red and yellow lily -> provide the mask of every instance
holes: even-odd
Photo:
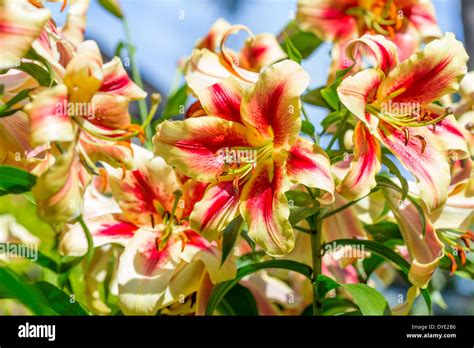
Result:
[[[423,42],[427,42],[442,35],[435,18],[434,7],[430,0],[298,0],[298,7],[297,20],[303,30],[311,31],[324,40],[334,42],[332,53],[333,59],[330,76],[334,76],[336,71],[349,67],[352,64],[345,53],[347,44],[351,40],[359,38],[366,34],[380,34],[390,39],[396,44],[400,57],[404,60],[417,51]]]
[[[378,67],[364,70],[344,80],[338,88],[340,100],[359,121],[354,131],[354,158],[349,171],[338,187],[339,192],[351,199],[356,199],[368,194],[375,185],[375,175],[380,169],[381,144],[385,145],[417,179],[421,196],[431,211],[441,207],[447,198],[450,181],[450,168],[448,158],[452,153],[456,153],[458,160],[469,156],[465,136],[448,108],[443,108],[433,102],[446,95],[455,92],[459,87],[459,82],[467,71],[466,64],[468,57],[461,42],[455,40],[451,33],[441,39],[433,41],[426,46],[424,50],[413,55],[408,59],[398,64],[397,52],[394,44],[379,36],[367,35],[349,44],[350,49],[354,44],[369,48],[378,60]]]
[[[24,108],[29,117],[30,133],[30,141],[33,147],[49,143],[55,150],[58,143],[60,147],[65,147],[66,152],[56,151],[57,162],[44,174],[45,179],[39,179],[33,191],[37,197],[40,216],[51,223],[65,222],[77,218],[82,210],[82,195],[88,183],[86,169],[95,173],[95,161],[106,161],[114,166],[131,167],[130,159],[131,155],[129,140],[140,129],[131,127],[128,105],[130,101],[143,98],[146,94],[128,78],[127,74],[118,58],[104,65],[97,45],[92,41],[85,41],[79,47],[66,66],[64,77],[56,77],[58,84],[53,87],[43,89],[33,96],[33,101]],[[55,177],[61,173],[55,182],[46,178]],[[80,179],[74,177],[81,172]]]
[[[325,204],[332,204],[334,183],[330,174],[329,161],[323,150],[298,136],[301,127],[300,110],[300,96],[309,84],[309,76],[296,62],[285,60],[269,67],[262,72],[253,87],[244,90],[233,76],[196,93],[207,115],[174,122],[167,121],[159,125],[154,138],[155,152],[188,176],[200,181],[211,183],[202,200],[196,205],[190,218],[191,226],[212,240],[240,213],[248,225],[250,237],[270,255],[280,256],[290,252],[294,245],[294,233],[288,220],[289,208],[285,193],[292,181],[322,190],[320,201]]]
[[[187,61],[184,74],[188,85],[193,92],[196,93],[201,90],[232,76],[244,87],[248,87],[256,82],[258,78],[258,73],[264,68],[274,63],[287,57],[285,53],[281,48],[275,36],[269,33],[263,33],[254,36],[252,32],[245,26],[241,25],[232,25],[224,20],[220,19],[215,22],[210,31],[206,36],[197,43],[196,48]],[[241,30],[245,31],[251,36],[246,41],[242,50],[238,53],[232,51],[226,48],[226,42],[229,36]]]
[[[122,212],[118,213],[113,205],[111,212],[101,215],[93,214],[85,222],[91,233],[95,247],[110,244],[122,245],[124,249],[120,257],[118,267],[118,294],[122,311],[127,314],[155,315],[159,310],[177,303],[184,303],[185,299],[198,291],[201,286],[206,286],[208,275],[212,283],[228,280],[235,276],[235,267],[230,258],[221,266],[221,256],[216,242],[209,242],[190,228],[186,220],[195,202],[200,199],[207,185],[177,176],[172,168],[159,157],[153,158],[153,153],[134,145],[134,159],[136,169],[128,171],[123,179],[122,171],[107,167],[112,194]],[[87,250],[87,242],[80,224],[76,224],[63,235],[60,247],[62,254],[77,256],[84,255]]]

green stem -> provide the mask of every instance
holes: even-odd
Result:
[[[321,221],[322,220],[338,213],[348,208],[354,204],[365,198],[371,194],[379,190],[379,188],[375,188],[372,190],[366,195],[358,199],[345,204],[322,215],[320,217]]]
[[[322,228],[322,219],[319,218],[321,214],[317,214],[310,218],[312,231],[311,236],[312,264],[313,274],[312,283],[313,281],[313,315],[317,316],[321,315],[322,309],[322,304],[319,298],[317,284],[316,280],[321,273],[322,275],[322,254],[321,250],[322,238],[321,234]]]
[[[158,93],[153,93],[151,97],[151,107],[146,119],[141,126],[142,129],[146,130],[149,126],[156,112],[161,101],[161,95]]]
[[[132,74],[133,80],[141,89],[145,89],[143,83],[137,63],[135,57],[135,48],[133,44],[127,20],[124,17],[123,23],[129,55]],[[148,113],[146,102],[144,99],[138,101],[140,117],[143,124],[146,121]],[[145,133],[148,145],[152,132],[151,131],[151,126],[148,124],[145,129]]]
[[[94,251],[94,248],[92,236],[84,220],[83,219],[82,215],[77,219],[80,224],[85,234],[87,240],[88,248],[86,256],[87,264],[88,266],[92,260],[93,255]]]
[[[349,114],[346,109],[346,111],[345,114],[337,130],[333,135],[327,147],[327,150],[331,150],[332,147],[341,134],[347,121]]]

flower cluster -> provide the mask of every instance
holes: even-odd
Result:
[[[86,314],[177,315],[232,314],[232,298],[225,295],[231,290],[250,293],[257,307],[252,314],[336,314],[350,312],[365,314],[408,314],[418,294],[429,297],[429,284],[435,272],[473,274],[471,248],[474,210],[472,160],[474,153],[474,74],[467,72],[468,55],[461,41],[439,29],[431,0],[298,0],[297,17],[280,36],[267,33],[254,34],[249,28],[218,19],[177,67],[182,77],[181,93],[171,93],[159,115],[160,94],[146,94],[136,65],[132,67],[132,79],[118,56],[105,63],[97,43],[84,37],[89,0],[64,1],[61,10],[67,12],[65,24],[59,28],[42,0],[4,0],[0,2],[0,195],[8,194],[12,204],[26,197],[56,241],[43,246],[43,236],[33,236],[10,215],[0,219],[2,243],[34,241],[39,250],[56,258],[54,287],[70,295],[83,293],[81,310]],[[327,85],[315,88],[303,62],[322,40],[333,42],[332,59]],[[388,286],[397,279],[397,270],[401,270],[410,288],[403,302],[391,307],[375,287],[375,276]],[[249,35],[239,52],[228,48],[228,38],[241,30]],[[366,308],[359,295],[380,297],[385,308]],[[117,1],[108,1],[106,8],[121,20],[124,15]],[[134,46],[129,41],[125,46],[134,65]],[[318,107],[326,115],[317,119],[309,105]],[[184,111],[170,111],[177,102]],[[340,304],[331,309],[327,301]],[[412,173],[415,183],[405,178]]]

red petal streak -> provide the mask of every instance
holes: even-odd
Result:
[[[217,116],[227,120],[240,122],[240,110],[241,96],[239,96],[225,88],[222,84],[218,83],[211,86],[210,88],[210,92],[212,96],[212,101],[216,110],[219,114],[214,116]]]
[[[130,223],[126,222],[121,222],[114,224],[104,225],[103,228],[97,231],[96,236],[119,237],[131,237],[138,228],[138,227]]]

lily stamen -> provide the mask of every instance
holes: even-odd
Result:
[[[413,136],[420,140],[421,144],[421,153],[423,154],[426,148],[427,144],[426,140],[420,135],[417,135]]]
[[[457,269],[457,264],[455,258],[451,253],[447,252],[446,255],[449,259],[450,259],[451,263],[450,275],[453,276]]]

